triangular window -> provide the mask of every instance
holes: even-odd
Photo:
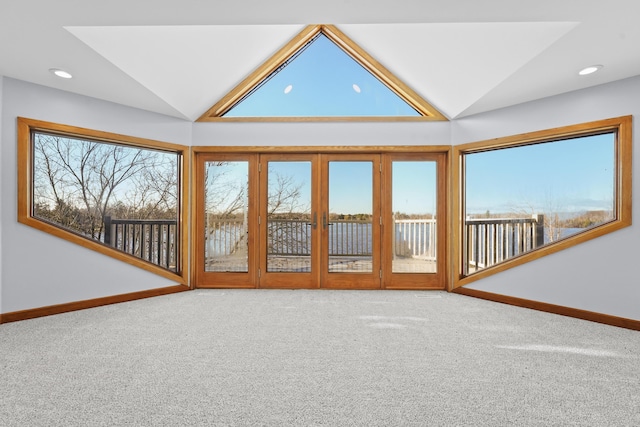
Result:
[[[268,61],[201,117],[199,121],[238,120],[330,120],[343,119],[366,120],[395,119],[406,120],[447,120],[441,114],[414,92],[396,78],[334,27],[320,25],[308,27]]]

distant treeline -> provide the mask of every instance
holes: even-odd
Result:
[[[598,210],[596,211],[587,211],[574,217],[566,219],[560,221],[561,226],[565,228],[586,228],[603,223],[609,221],[613,218],[612,211]]]
[[[100,239],[104,231],[104,217],[94,210],[89,210],[85,208],[70,205],[60,200],[52,209],[48,204],[38,203],[34,204],[33,212],[35,217],[54,223],[88,237]],[[141,207],[129,206],[122,203],[118,203],[107,208],[104,216],[110,216],[116,219],[177,219],[177,212],[176,208],[168,209],[161,207],[156,204],[149,204]]]
[[[609,221],[613,218],[612,212],[605,210],[593,210],[576,213],[571,215],[564,213],[561,215],[557,213],[551,214],[544,214],[546,217],[546,222],[553,222],[554,227],[565,228],[586,228]],[[489,218],[522,218],[529,215],[521,213],[492,213],[487,211],[482,214],[471,214],[467,216],[472,219]]]
[[[410,214],[405,213],[401,212],[398,212],[394,213],[394,218],[398,220],[410,220],[429,219],[433,219],[436,217],[432,213]]]
[[[308,221],[310,217],[310,213],[290,212],[292,213],[284,213],[270,214],[269,218],[273,220],[303,220]],[[328,215],[330,220],[352,220],[367,221],[371,219],[372,215],[363,213],[353,214],[336,214],[332,213]],[[395,213],[393,218],[402,220],[413,219],[432,219],[436,217],[432,213],[424,214],[415,214]],[[234,213],[230,214],[225,214],[222,219],[242,219],[245,215],[242,213]]]

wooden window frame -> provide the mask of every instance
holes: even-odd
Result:
[[[455,192],[453,200],[453,220],[454,240],[453,263],[454,267],[453,288],[458,288],[478,280],[571,247],[631,225],[632,221],[632,115],[614,118],[551,129],[454,146],[453,184]],[[590,136],[611,132],[616,133],[615,152],[615,163],[616,167],[614,195],[615,219],[611,221],[507,260],[469,275],[463,275],[464,229],[464,185],[465,181],[463,163],[464,155],[496,149],[509,148],[547,142],[562,141],[570,138]]]
[[[320,25],[308,25],[297,35],[202,115],[196,122],[283,122],[336,121],[365,121],[369,122],[382,121],[448,121],[444,115],[412,89],[396,77],[387,69],[348,37],[335,26],[322,24]],[[367,117],[340,116],[324,117],[223,117],[226,113],[236,105],[240,100],[289,59],[319,33],[323,34],[385,85],[419,113],[418,117],[401,116]]]
[[[19,117],[17,122],[18,156],[18,222],[108,256],[174,281],[181,285],[186,285],[188,281],[186,272],[185,253],[188,247],[188,225],[184,214],[186,205],[188,207],[187,190],[190,158],[187,147],[181,145],[66,125]],[[60,227],[33,216],[33,167],[32,136],[34,132],[40,132],[104,143],[115,144],[131,147],[159,150],[177,154],[179,159],[178,168],[178,206],[177,225],[179,246],[177,253],[176,272],[171,271]]]

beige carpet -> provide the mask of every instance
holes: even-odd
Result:
[[[0,325],[0,426],[482,426],[640,426],[640,332],[613,327],[441,292],[377,291],[199,290],[26,321]]]

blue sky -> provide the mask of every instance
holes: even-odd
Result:
[[[611,210],[613,201],[615,166],[614,156],[615,134],[596,135],[560,141],[470,154],[466,155],[466,188],[467,214],[484,212],[505,213],[529,211],[546,212],[577,212],[585,210]]]
[[[329,212],[337,214],[372,214],[373,192],[372,185],[373,163],[366,161],[334,161],[329,163]]]
[[[420,116],[417,112],[324,35],[320,34],[303,52],[252,94],[228,112],[225,117],[305,117],[358,116]]]
[[[410,214],[431,214],[435,212],[436,200],[436,163],[432,161],[394,161],[392,168],[392,211]],[[329,209],[332,214],[349,214],[372,213],[373,190],[372,185],[373,166],[371,161],[331,161],[329,168]],[[276,174],[289,178],[301,189],[300,205],[305,208],[309,206],[311,187],[311,163],[307,161],[271,161],[268,166],[269,178],[275,180]],[[233,180],[246,183],[247,177],[247,169],[246,162],[228,162],[219,173],[225,173],[225,180]]]
[[[370,161],[331,161],[329,167],[329,212],[337,214],[349,214],[372,213],[373,193],[372,183],[373,167]],[[435,212],[436,196],[436,164],[432,161],[399,161],[393,163],[392,181],[393,195],[392,208],[394,212],[401,212],[409,214],[430,214]],[[309,200],[311,162],[297,162],[269,162],[269,174],[278,173],[283,176],[291,177],[293,181],[302,186],[303,199]]]
[[[347,162],[339,161],[330,163],[329,174],[329,212],[339,214],[372,213],[372,163],[364,161],[354,162]],[[269,180],[275,180],[275,174],[291,178],[293,182],[301,186],[301,201],[303,206],[308,206],[310,200],[311,184],[311,163],[307,161],[288,161],[284,162],[272,161],[269,165]]]
[[[392,163],[392,211],[410,214],[435,214],[436,208],[436,163],[432,161],[397,161]]]

